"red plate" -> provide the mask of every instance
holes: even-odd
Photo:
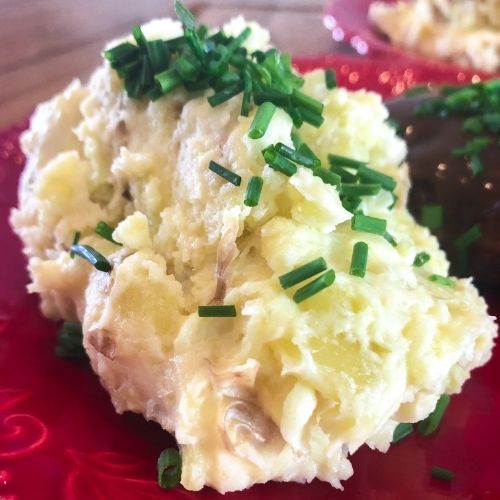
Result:
[[[405,60],[412,65],[416,64],[427,67],[432,70],[434,68],[451,71],[460,69],[455,66],[413,53],[409,52],[390,43],[389,39],[377,29],[368,19],[368,12],[370,4],[375,0],[330,0],[325,7],[324,26],[331,31],[333,40],[349,43],[360,55],[369,54],[375,56]],[[397,0],[376,0],[387,3],[395,3]],[[484,77],[486,73],[476,72]]]
[[[36,297],[27,295],[24,288],[27,280],[19,243],[8,228],[7,219],[9,209],[16,201],[15,189],[24,159],[18,148],[18,138],[22,126],[0,134],[0,215],[2,279],[0,294],[0,500],[109,499],[214,499],[220,496],[210,488],[196,494],[181,489],[161,491],[155,483],[155,463],[160,451],[174,441],[157,426],[131,414],[120,416],[115,413],[107,395],[88,366],[56,359],[53,354],[57,326],[42,317],[38,310]],[[353,456],[354,477],[346,482],[343,494],[318,480],[309,485],[271,483],[254,487],[242,493],[228,494],[224,498],[245,500],[298,499],[427,499],[458,498],[500,499],[500,432],[500,353],[497,346],[493,360],[485,367],[476,371],[459,396],[454,396],[440,430],[427,439],[414,435],[393,447],[386,455],[363,448]],[[302,69],[331,66],[338,70],[340,82],[354,88],[364,86],[390,95],[400,82],[403,86],[423,81],[468,81],[472,76],[466,72],[434,71],[336,56],[298,61]],[[430,479],[430,469],[434,464],[455,470],[456,478],[451,485]],[[492,311],[500,311],[500,295],[488,297]]]

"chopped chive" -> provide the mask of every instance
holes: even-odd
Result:
[[[113,269],[111,265],[107,259],[93,248],[87,245],[76,244],[71,246],[71,251],[75,254],[86,260],[94,266],[98,270],[104,272],[109,272]]]
[[[339,155],[333,154],[328,154],[328,161],[332,166],[349,167],[357,169],[361,166],[366,166],[366,162],[357,160],[347,157]]]
[[[215,107],[230,99],[243,91],[243,83],[238,83],[233,85],[222,90],[208,97],[208,101],[212,107]]]
[[[330,269],[322,275],[296,291],[293,297],[294,302],[298,304],[302,302],[323,290],[333,284],[335,280],[335,273],[333,269]]]
[[[302,155],[307,156],[313,159],[315,166],[320,166],[321,162],[319,158],[311,149],[306,143],[302,142],[299,146],[295,146],[298,152]],[[292,138],[293,140],[293,135]]]
[[[140,26],[137,25],[132,28],[132,34],[136,42],[138,47],[142,47],[145,48],[146,46],[146,40]]]
[[[292,119],[293,126],[298,129],[299,128],[301,128],[304,122],[304,120],[298,108],[289,107],[287,110],[288,113]]]
[[[194,16],[192,12],[187,8],[179,1],[175,0],[174,5],[175,12],[178,18],[185,27],[189,29],[193,29],[196,28],[196,21]]]
[[[360,213],[360,211],[359,207],[362,203],[362,199],[358,197],[352,198],[346,197],[342,197],[342,204],[345,209],[354,214]]]
[[[397,246],[397,242],[395,238],[387,231],[385,231],[382,236],[383,236],[385,240],[389,242],[393,247],[395,247]]]
[[[79,242],[81,237],[81,233],[80,231],[76,231],[73,238],[72,245],[77,245]],[[71,259],[73,259],[75,255],[75,254],[71,249],[69,253]]]
[[[342,182],[351,183],[355,183],[357,180],[357,176],[351,173],[347,170],[346,169],[339,166],[333,165],[331,166],[330,167],[330,171],[340,176],[342,181]]]
[[[435,204],[426,204],[422,205],[421,212],[421,223],[425,226],[430,229],[439,229],[442,225],[443,213],[443,209],[441,205]]]
[[[386,220],[360,214],[355,214],[351,221],[351,228],[356,231],[366,232],[379,235],[383,235],[386,231],[387,224]]]
[[[392,443],[396,443],[402,440],[410,435],[413,431],[413,425],[410,423],[401,423],[396,426],[396,427],[393,433]]]
[[[377,171],[370,168],[365,165],[360,165],[358,169],[358,174],[361,180],[372,183],[377,183],[381,185],[383,189],[393,192],[397,185],[395,180],[391,177],[387,175]]]
[[[273,116],[276,110],[276,106],[270,102],[264,102],[258,109],[255,115],[251,125],[248,133],[249,137],[253,139],[257,139],[262,138],[265,134]]]
[[[352,257],[351,261],[350,270],[350,275],[356,276],[362,278],[365,276],[367,264],[368,254],[368,245],[362,241],[358,241],[353,247]]]
[[[294,148],[298,151],[300,151],[300,148],[302,144],[304,144],[300,137],[298,133],[294,131],[292,131],[290,135]]]
[[[430,281],[436,283],[440,285],[445,286],[452,288],[456,288],[456,281],[450,278],[443,276],[435,274],[433,274],[428,277],[429,282]]]
[[[154,79],[160,86],[163,93],[167,93],[171,91],[177,87],[182,83],[182,79],[180,75],[173,68],[163,72],[159,74],[155,75]]]
[[[313,155],[307,154],[302,153],[291,148],[287,146],[282,143],[277,143],[275,147],[276,151],[288,159],[298,164],[302,165],[306,167],[315,167],[320,165],[319,159]]]
[[[470,117],[466,119],[465,119],[462,125],[462,127],[463,131],[475,134],[479,134],[483,132],[484,130],[483,124],[481,118],[479,117]]]
[[[232,184],[236,186],[240,186],[241,182],[241,177],[237,174],[227,169],[221,165],[211,160],[209,164],[209,169]]]
[[[253,207],[257,206],[259,201],[263,185],[263,179],[258,176],[252,176],[247,186],[244,202],[245,206]]]
[[[289,177],[293,175],[297,172],[297,168],[295,164],[280,154],[272,147],[268,147],[262,151],[265,160],[272,169],[280,172]]]
[[[125,65],[125,64],[133,61],[137,57],[138,53],[138,48],[129,42],[126,42],[109,49],[104,52],[104,56],[109,62],[118,67]]]
[[[415,257],[413,262],[413,266],[416,267],[421,267],[427,263],[430,259],[431,258],[429,254],[428,253],[423,251],[424,252],[419,252]]]
[[[457,249],[462,250],[466,249],[472,245],[482,237],[481,227],[477,224],[475,224],[466,231],[454,241],[454,245]]]
[[[381,188],[381,184],[364,184],[346,183],[342,183],[340,190],[340,194],[344,196],[371,196],[375,195],[379,192]]]
[[[250,73],[245,69],[244,78],[244,91],[241,109],[240,115],[247,117],[249,116],[249,114],[252,96],[252,79]]]
[[[234,305],[206,305],[204,306],[198,306],[198,317],[236,317],[236,309]]]
[[[79,323],[73,322],[64,322],[62,328],[59,330],[58,335],[57,343],[54,351],[56,356],[63,359],[77,360],[86,358],[86,353],[83,344],[83,336],[81,326]]]
[[[96,225],[95,229],[95,233],[107,240],[117,245],[122,246],[122,244],[116,241],[112,238],[112,235],[115,229],[116,228],[114,228],[103,221],[99,221]]]
[[[479,156],[480,155],[476,153],[471,155],[469,160],[469,164],[474,177],[475,177],[481,174],[484,170],[484,166]]]
[[[173,67],[177,72],[183,80],[191,81],[195,81],[197,78],[199,70],[199,64],[194,63],[191,59],[185,56],[177,58],[173,66]]]
[[[294,88],[292,91],[291,98],[292,103],[301,108],[301,110],[307,110],[316,115],[320,115],[323,113],[324,105],[319,101],[309,96]]]
[[[327,266],[326,262],[323,257],[320,257],[303,265],[279,277],[279,281],[283,289],[287,289],[317,274],[326,270]]]
[[[163,450],[158,459],[157,464],[157,482],[160,487],[166,489],[171,489],[175,487],[180,483],[182,471],[182,463],[181,456],[178,450],[171,448]]]
[[[328,69],[326,70],[325,71],[325,82],[327,89],[333,89],[337,86],[336,75],[333,69]]]
[[[306,108],[299,108],[299,112],[301,117],[303,121],[317,128],[318,128],[323,124],[324,120],[323,116],[312,111]]]
[[[442,394],[438,400],[435,408],[431,414],[425,419],[418,423],[418,430],[420,434],[424,436],[428,436],[436,430],[440,423],[447,407],[448,407],[450,400],[450,396],[447,394]]]
[[[154,74],[160,73],[167,69],[169,61],[169,53],[166,44],[161,40],[153,40],[147,42],[147,50],[149,58],[152,68]]]
[[[313,171],[313,175],[321,178],[324,183],[335,186],[341,186],[341,177],[327,169],[320,167],[315,167]]]
[[[286,108],[290,106],[290,96],[283,92],[275,90],[267,90],[256,91],[254,95],[254,100],[257,105],[261,105],[265,102],[270,102],[278,107]]]
[[[454,472],[450,470],[443,468],[435,466],[431,469],[431,473],[432,477],[440,480],[447,481],[452,481],[454,477]]]

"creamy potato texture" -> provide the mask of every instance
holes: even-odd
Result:
[[[437,57],[479,70],[494,72],[500,70],[500,0],[413,0],[407,1],[401,0],[394,3],[374,2],[369,6],[369,19],[397,45],[413,50],[424,55]]]
[[[366,91],[326,90],[322,70],[306,74],[304,92],[324,102],[325,124],[319,129],[304,124],[299,133],[325,164],[328,152],[361,159],[398,180],[399,205],[391,212],[392,197],[386,191],[362,201],[366,214],[385,218],[398,244],[395,248],[382,237],[351,230],[351,213],[343,208],[338,191],[302,167],[290,179],[266,166],[260,150],[279,141],[291,146],[292,123],[288,115],[278,109],[263,139],[251,140],[247,134],[255,109],[248,118],[240,116],[241,95],[212,109],[203,93],[191,95],[180,89],[155,102],[128,99],[117,75],[105,62],[84,86],[77,81],[37,110],[21,142],[29,159],[20,186],[19,207],[12,212],[12,225],[23,240],[32,280],[29,290],[40,294],[42,311],[51,318],[82,321],[85,350],[118,412],[137,411],[175,434],[183,456],[182,485],[193,491],[209,485],[224,493],[271,480],[306,482],[316,477],[337,487],[353,473],[348,456],[364,444],[387,452],[397,422],[415,422],[429,415],[441,393],[457,393],[473,368],[488,361],[497,327],[470,280],[459,280],[453,289],[428,281],[429,273],[447,274],[448,262],[428,230],[416,224],[403,205],[409,182],[404,164],[405,144],[384,121],[389,116],[378,95]],[[298,305],[291,299],[295,289],[283,291],[277,277],[322,255],[336,272],[335,284]],[[80,257],[70,258],[68,250],[76,230],[82,233],[81,242],[95,247],[114,264],[111,274],[98,271]],[[361,240],[369,244],[368,268],[364,279],[348,275],[353,244]],[[197,306],[211,303],[214,298],[236,306],[236,318],[198,318]],[[261,175],[265,181],[259,205],[252,209],[243,204],[246,184],[252,175]],[[163,19],[144,26],[147,36],[176,37],[182,32],[179,23]],[[243,184],[237,188],[207,169],[211,159],[241,175]],[[93,228],[100,219],[117,227],[113,235],[120,247],[96,235]],[[269,34],[255,24],[248,45],[266,48]],[[420,269],[412,266],[415,255],[423,250],[431,254],[431,261]],[[225,29],[239,33],[244,23],[238,18]]]

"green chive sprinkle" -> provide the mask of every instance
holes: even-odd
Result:
[[[98,270],[104,272],[109,272],[113,269],[111,265],[107,259],[93,248],[87,245],[76,244],[71,246],[71,251],[75,254],[86,260],[91,264]]]
[[[283,289],[287,289],[317,274],[326,270],[327,266],[326,262],[323,257],[320,257],[295,269],[279,277],[279,281]]]
[[[204,306],[198,306],[198,317],[236,317],[236,309],[234,305],[206,305]]]
[[[349,167],[357,169],[361,166],[366,165],[366,162],[361,161],[357,160],[347,157],[339,155],[333,154],[328,154],[328,161],[332,166]]]
[[[171,91],[177,87],[182,84],[182,79],[180,75],[174,69],[170,69],[154,76],[155,80],[160,86],[163,93],[167,93]]]
[[[293,175],[297,172],[297,168],[295,164],[280,154],[271,146],[263,150],[263,155],[265,160],[268,164],[270,168],[280,172],[289,177]]]
[[[477,223],[470,228],[466,231],[454,241],[454,245],[457,249],[462,250],[466,249],[472,245],[482,237],[482,234],[480,226]]]
[[[358,241],[353,247],[352,257],[351,261],[350,270],[350,275],[356,276],[362,278],[365,276],[367,264],[368,254],[368,245],[362,241]]]
[[[397,242],[395,238],[387,231],[385,231],[382,236],[383,236],[385,240],[389,242],[393,247],[395,247],[397,246]]]
[[[182,462],[180,454],[178,450],[171,448],[163,450],[158,459],[157,464],[157,482],[160,487],[166,489],[171,489],[175,487],[180,483],[182,470]]]
[[[276,110],[276,106],[269,102],[264,102],[257,110],[251,125],[248,133],[249,137],[253,139],[257,139],[262,138],[265,134],[273,116]]]
[[[421,223],[425,226],[430,229],[437,229],[442,226],[443,214],[443,209],[441,205],[435,204],[424,204],[421,209]]]
[[[297,146],[294,141],[294,144],[298,152],[303,155],[312,158],[315,166],[319,166],[321,165],[321,161],[306,143],[301,142],[299,146]],[[292,135],[292,139],[293,141],[293,137]]]
[[[440,480],[447,481],[452,481],[454,477],[454,472],[450,470],[443,468],[435,466],[431,469],[431,473],[432,477]]]
[[[291,95],[291,102],[301,109],[305,109],[316,115],[320,115],[323,113],[324,105],[319,101],[309,96],[294,88]]]
[[[395,180],[391,177],[387,175],[377,171],[370,168],[365,165],[360,165],[358,169],[358,175],[362,181],[370,183],[377,183],[381,185],[383,189],[393,192],[397,185]]]
[[[413,262],[413,266],[417,267],[421,267],[427,263],[430,259],[431,258],[429,254],[428,253],[423,251],[424,252],[419,252],[415,257]]]
[[[72,246],[78,244],[81,237],[81,233],[80,231],[76,231],[74,234],[73,240],[72,242]],[[71,249],[69,253],[71,259],[73,259],[75,255],[75,254]]]
[[[252,95],[252,79],[250,74],[247,69],[244,74],[244,91],[241,109],[241,115],[247,117],[249,116],[250,107],[251,103]]]
[[[440,285],[445,286],[452,288],[456,288],[456,281],[450,278],[443,276],[435,274],[433,274],[428,277],[428,280],[435,283]]]
[[[209,170],[210,170],[226,180],[232,184],[236,186],[240,186],[241,182],[241,177],[237,174],[227,169],[214,161],[210,161],[209,166]]]
[[[134,26],[132,29],[132,34],[136,42],[138,47],[142,47],[145,48],[146,46],[146,40],[140,26]]]
[[[263,179],[258,176],[252,176],[247,186],[244,202],[245,206],[253,207],[257,206],[259,201],[263,185]]]
[[[413,425],[410,423],[401,423],[399,424],[398,424],[394,431],[393,436],[392,443],[396,443],[402,440],[410,435],[413,431]]]
[[[122,244],[116,241],[112,238],[112,235],[115,229],[116,228],[114,228],[103,221],[99,221],[96,225],[95,229],[95,233],[107,240],[117,245],[122,246]]]
[[[309,109],[305,108],[297,108],[301,118],[305,122],[317,128],[318,128],[323,124],[324,120],[322,115],[314,112]]]
[[[418,423],[418,430],[421,435],[427,436],[435,432],[441,421],[447,407],[448,407],[450,400],[450,396],[446,394],[442,394],[438,400],[435,408],[431,414],[425,419]]]
[[[351,221],[351,228],[356,231],[366,232],[379,235],[383,235],[386,231],[387,224],[386,220],[369,216],[366,216],[362,214],[355,214]]]
[[[333,269],[330,269],[318,278],[312,281],[306,285],[297,290],[293,296],[293,300],[298,304],[318,293],[324,289],[332,285],[335,280],[335,273]]]
[[[215,107],[227,101],[243,91],[243,83],[238,83],[228,87],[208,97],[208,101],[211,106]]]
[[[335,186],[341,186],[341,177],[327,169],[320,167],[316,167],[313,171],[313,175],[321,178],[324,183]]]
[[[484,170],[484,166],[482,162],[478,153],[475,153],[470,155],[469,162],[470,167],[473,174],[473,176],[477,176],[481,174]]]
[[[302,153],[291,148],[281,143],[277,143],[275,147],[276,151],[286,158],[294,162],[303,166],[312,168],[316,167],[320,165],[320,161],[315,155],[307,154]]]
[[[328,89],[332,89],[336,87],[337,86],[336,75],[333,69],[328,69],[326,70],[325,71],[325,82],[326,86]]]
[[[332,165],[331,167],[330,165],[330,171],[340,176],[342,181],[342,182],[351,183],[351,184],[356,183],[357,179],[356,175],[355,175],[351,173],[347,170],[346,169],[336,165]]]
[[[83,345],[83,336],[81,326],[79,323],[71,322],[65,322],[58,333],[58,338],[55,350],[55,355],[60,358],[76,360],[77,359],[84,359],[86,355]]]
[[[377,194],[381,189],[381,184],[364,184],[346,183],[342,183],[340,190],[340,194],[344,196],[355,196],[353,197],[362,196],[372,196]]]

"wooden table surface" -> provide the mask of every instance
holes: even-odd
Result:
[[[169,16],[173,14],[172,2],[168,0],[143,0],[127,2],[120,0],[0,0],[0,127],[5,127],[21,120],[31,112],[37,103],[46,99],[63,88],[75,77],[86,79],[94,67],[99,64],[101,51],[106,41],[128,32],[134,24],[142,23],[152,18]],[[279,48],[298,56],[314,55],[334,50],[334,43],[322,22],[322,11],[325,0],[185,0],[187,4],[202,23],[215,26],[238,14],[258,21],[272,32],[274,44]]]

